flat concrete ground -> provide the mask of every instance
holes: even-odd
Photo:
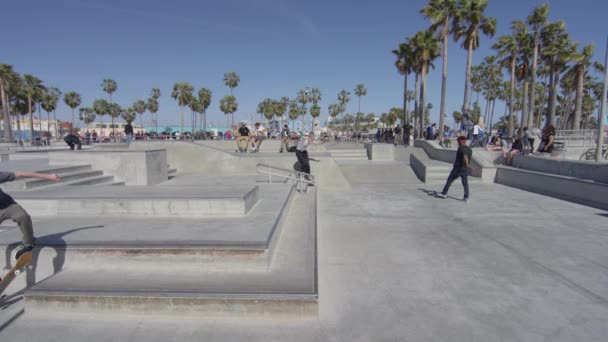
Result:
[[[427,186],[412,184],[354,185],[352,192],[319,191],[319,275],[320,297],[318,318],[301,320],[263,319],[258,320],[210,319],[201,320],[154,317],[116,317],[98,315],[71,317],[35,317],[23,311],[22,301],[17,300],[0,311],[0,340],[8,341],[279,341],[607,341],[608,335],[608,213],[598,210],[498,185],[473,184],[471,201],[467,204],[454,199],[438,199],[426,194]],[[451,194],[458,199],[462,196],[461,184],[454,183]]]

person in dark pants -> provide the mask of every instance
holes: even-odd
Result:
[[[131,121],[128,121],[124,128],[125,138],[125,143],[129,146],[131,142],[133,137],[133,127]]]
[[[466,145],[466,137],[460,136],[457,140],[459,147],[456,154],[456,157],[453,168],[441,193],[437,194],[438,197],[447,198],[447,194],[453,181],[460,177],[462,178],[462,182],[464,189],[464,196],[463,201],[467,203],[469,196],[469,192],[468,177],[470,169],[470,162],[472,154],[472,151],[470,147]]]
[[[74,131],[70,131],[65,137],[64,140],[68,145],[70,148],[70,150],[74,150],[77,145],[77,150],[82,150],[80,138]]]
[[[309,146],[313,144],[313,135],[310,133],[305,133],[300,139],[298,144],[296,148],[296,156],[301,167],[301,172],[306,173],[305,179],[310,180],[310,166],[308,152],[307,150]]]
[[[9,195],[5,193],[0,188],[0,223],[6,220],[12,220],[16,222],[22,233],[22,249],[18,251],[15,258],[17,259],[26,252],[31,251],[33,248],[35,239],[34,236],[32,220],[29,214]],[[0,172],[0,183],[10,182],[20,178],[35,178],[56,181],[60,180],[59,176],[55,174],[46,174],[31,172],[26,172],[18,171],[16,172]]]

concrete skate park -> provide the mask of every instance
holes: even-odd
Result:
[[[63,180],[58,183],[28,179],[2,184],[2,188],[31,214],[37,239],[33,265],[12,283],[0,305],[0,337],[1,341],[165,340],[260,341],[606,341],[608,329],[608,164],[537,156],[516,156],[512,168],[497,163],[501,154],[476,148],[473,153],[470,202],[462,203],[462,186],[456,180],[446,200],[428,195],[442,188],[456,153],[429,141],[417,141],[410,147],[382,144],[328,143],[314,146],[309,155],[320,161],[311,163],[315,186],[299,185],[293,170],[295,153],[278,153],[279,141],[264,141],[258,153],[235,153],[234,141],[136,141],[129,146],[110,144],[70,151],[62,146],[51,149],[8,149],[2,152],[1,170],[58,173]],[[8,220],[0,226],[1,266],[12,266],[21,235],[14,222]]]

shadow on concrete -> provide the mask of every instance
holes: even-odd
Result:
[[[20,311],[16,313],[16,314],[1,325],[0,326],[0,332],[1,332],[25,313],[24,309],[21,309]]]
[[[55,250],[56,255],[53,259],[53,274],[45,279],[47,279],[61,271],[65,262],[65,256],[67,244],[63,237],[70,234],[78,231],[99,228],[104,228],[103,224],[96,226],[90,226],[71,229],[63,232],[37,237],[35,241],[36,245],[32,252],[32,264],[25,268],[26,280],[26,288],[29,288],[37,283],[36,276],[36,269],[40,254],[43,248],[48,247]],[[21,241],[7,245],[5,252],[5,264],[7,268],[12,267],[12,251],[21,245]],[[10,301],[15,297],[23,295],[24,289],[10,296],[0,299],[0,304],[5,308],[17,301]]]
[[[608,218],[608,213],[599,213],[596,215],[602,216]]]

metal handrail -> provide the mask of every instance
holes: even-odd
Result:
[[[268,174],[269,178],[269,183],[273,182],[272,181],[272,176],[280,177],[284,179],[289,179],[297,181],[297,187],[298,191],[302,191],[302,185],[304,185],[304,193],[309,185],[315,185],[315,177],[306,173],[279,167],[274,166],[262,163],[258,163],[256,166],[256,171],[261,173]],[[289,173],[288,175],[272,172],[275,170]],[[267,168],[267,170],[262,168]],[[304,178],[308,177],[309,179]]]

